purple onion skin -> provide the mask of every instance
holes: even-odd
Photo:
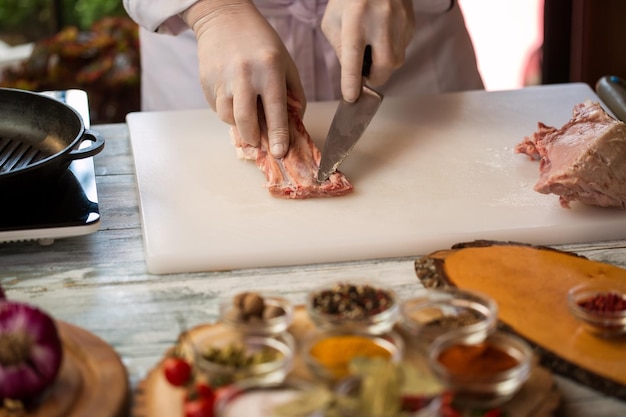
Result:
[[[4,291],[1,285],[0,286],[0,301],[6,300],[6,296]]]
[[[61,341],[55,322],[51,317],[41,310],[28,304],[10,301],[0,302],[0,348],[10,335],[28,335],[29,342],[26,350],[26,360],[16,364],[6,364],[6,358],[0,350],[0,399],[7,398],[19,400],[26,400],[33,399],[53,383],[59,371],[62,360],[63,352]]]

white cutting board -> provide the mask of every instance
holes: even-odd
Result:
[[[565,84],[496,92],[479,91],[410,98],[386,97],[372,124],[340,168],[355,186],[353,195],[329,199],[283,200],[271,197],[264,187],[265,177],[254,163],[238,160],[229,137],[229,128],[210,110],[130,113],[127,118],[136,170],[148,270],[153,273],[208,271],[422,255],[464,241],[492,239],[551,245],[626,238],[626,211],[574,205],[569,210],[560,207],[557,196],[539,194],[532,189],[539,176],[539,164],[513,151],[516,144],[536,130],[538,121],[559,127],[569,119],[574,105],[587,99],[600,100],[586,84]],[[322,145],[336,107],[336,102],[308,103],[305,124],[318,147]]]

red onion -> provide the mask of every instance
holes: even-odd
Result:
[[[5,300],[0,302],[0,400],[6,398],[18,400],[26,400],[34,398],[53,382],[60,368],[63,353],[61,342],[55,322],[51,317],[41,310],[27,304]]]

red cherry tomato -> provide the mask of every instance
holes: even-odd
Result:
[[[202,398],[208,399],[214,401],[216,397],[216,393],[212,387],[202,382],[200,382],[195,385],[194,390],[188,393],[187,400],[191,400],[197,398],[197,397]]]
[[[214,417],[214,401],[211,399],[203,397],[199,397],[192,400],[187,400],[184,404],[184,417]]]
[[[185,384],[190,378],[192,369],[189,363],[183,359],[175,357],[170,357],[164,360],[163,367],[164,373],[166,378],[169,383],[175,386],[181,386]]]
[[[421,396],[405,395],[401,397],[401,409],[404,411],[408,411],[413,412],[418,411],[424,407],[428,404],[428,398]]]

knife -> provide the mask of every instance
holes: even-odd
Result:
[[[363,81],[359,98],[354,103],[349,103],[342,98],[339,103],[328,133],[323,149],[317,177],[318,182],[325,181],[340,165],[360,138],[379,108],[384,96],[366,85],[366,80],[372,63],[371,46],[367,45],[365,50],[362,75]]]
[[[595,87],[596,92],[603,102],[614,114],[619,120],[626,122],[626,81],[618,76],[602,76],[597,82]]]

